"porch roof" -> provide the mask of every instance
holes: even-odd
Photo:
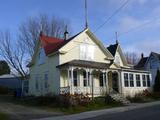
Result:
[[[67,66],[74,66],[83,67],[92,68],[101,69],[105,69],[109,68],[111,64],[104,63],[91,61],[81,60],[73,60],[68,62],[57,66],[57,68],[59,68]]]

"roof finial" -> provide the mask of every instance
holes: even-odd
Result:
[[[119,33],[115,32],[116,38],[116,44],[119,44],[118,39],[118,34]]]
[[[67,40],[68,38],[68,34],[69,34],[67,29],[67,25],[65,26],[64,39]]]
[[[88,28],[88,20],[87,7],[87,0],[85,0],[85,28]]]

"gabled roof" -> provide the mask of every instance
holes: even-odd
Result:
[[[148,58],[149,57],[145,57],[141,58],[137,65],[133,67],[136,69],[144,69],[145,63],[147,62]]]
[[[126,60],[125,55],[124,55],[119,43],[118,42],[115,44],[113,44],[108,47],[107,48],[114,58],[115,56],[117,51],[119,51],[119,53],[123,62],[124,65],[128,66],[128,64]]]
[[[58,51],[62,48],[68,43],[72,40],[75,40],[73,39],[79,36],[79,35],[83,33],[87,33],[91,38],[92,36],[92,38],[101,49],[107,56],[106,60],[107,59],[113,59],[113,56],[112,55],[103,45],[94,35],[89,29],[90,28],[87,28],[85,29],[72,37],[66,40],[61,39],[53,37],[51,37],[47,36],[42,33],[40,35],[39,40],[37,44],[37,46],[35,50],[35,51],[38,50],[38,46],[39,46],[41,41],[42,45],[42,48],[43,46],[46,54],[47,55],[48,55]],[[35,52],[32,58],[32,61],[26,66],[28,67],[32,66],[34,64],[34,60],[36,52]]]
[[[40,39],[45,51],[46,55],[50,54],[57,51],[66,44],[81,33],[81,32],[72,37],[66,40],[60,39],[59,38],[51,37],[47,36],[42,33],[40,35]]]
[[[151,56],[152,55],[160,60],[160,54],[159,53],[151,52]]]
[[[112,55],[115,56],[118,45],[119,44],[115,44],[111,45],[108,47],[107,48]]]

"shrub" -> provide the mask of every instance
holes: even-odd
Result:
[[[107,94],[105,97],[105,103],[108,104],[113,103],[115,101],[111,96]]]
[[[59,101],[60,99],[60,106],[68,107],[72,107],[79,106],[79,105],[84,106],[88,105],[91,101],[87,93],[86,95],[83,94],[79,94],[75,93],[74,95],[70,94],[67,93],[67,94],[60,95],[59,99],[60,97]]]
[[[151,98],[152,97],[152,93],[150,92],[146,89],[147,90],[144,90],[141,92],[134,95],[134,97],[128,96],[126,97],[129,101],[134,102],[139,102],[137,103],[141,102],[139,103],[143,102],[147,102],[148,98]]]
[[[5,87],[1,86],[0,87],[0,94],[4,94],[2,95],[7,94],[9,93],[9,89]]]

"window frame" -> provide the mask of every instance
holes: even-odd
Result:
[[[128,73],[124,73],[124,85],[125,87],[129,87],[129,77]],[[125,77],[125,75],[126,75],[126,76]],[[127,84],[126,85],[126,83],[127,83]]]
[[[136,87],[141,87],[141,81],[140,74],[136,74]]]
[[[95,46],[90,44],[84,43],[82,44],[80,44],[80,59],[83,60],[89,60],[93,61],[95,57]],[[89,49],[93,48],[92,49],[92,50]]]
[[[48,82],[49,80],[49,75],[48,71],[44,73],[44,87],[47,89],[49,86]],[[46,75],[47,75],[47,76],[46,77]],[[46,80],[46,78],[47,78],[47,79]]]
[[[147,81],[147,87],[151,87],[151,82],[150,75],[146,75]]]
[[[134,87],[134,74],[133,73],[129,73],[129,85],[130,87]],[[132,80],[131,78],[132,75]]]
[[[73,70],[73,86],[76,87],[78,86],[78,71],[77,70]],[[75,75],[76,75],[76,76],[75,77]]]
[[[142,83],[143,87],[147,87],[147,82],[146,75],[144,74],[142,74]]]

